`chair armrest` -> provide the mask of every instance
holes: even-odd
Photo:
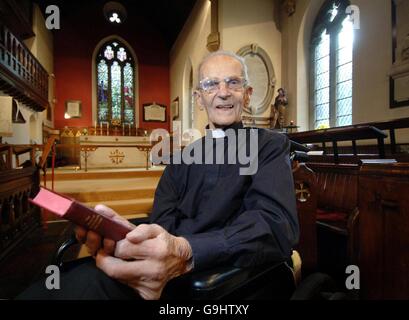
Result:
[[[250,278],[251,270],[246,268],[244,269],[228,266],[224,266],[192,275],[190,285],[191,287],[191,291],[195,293],[195,296],[202,296],[220,298],[234,291],[238,287],[244,284]]]
[[[64,259],[63,261],[64,256],[68,249],[72,247],[74,245],[79,243],[74,233],[68,238],[68,239],[64,241],[58,249],[54,256],[53,260],[53,264],[58,266],[60,268],[64,268]]]
[[[220,266],[204,271],[190,273],[171,280],[165,289],[164,296],[165,299],[190,299],[198,300],[209,299],[213,300],[226,299],[272,299],[277,298],[286,299],[290,297],[295,288],[294,278],[291,269],[283,262],[273,263],[267,266],[263,266],[248,268],[239,268],[232,266]]]

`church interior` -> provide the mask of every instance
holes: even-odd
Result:
[[[409,299],[409,119],[409,0],[160,0],[156,1],[2,0],[0,4],[0,299],[12,299],[44,273],[45,267],[53,263],[58,250],[73,234],[73,225],[29,203],[42,185],[93,207],[101,202],[127,218],[147,218],[152,208],[155,189],[166,165],[153,163],[150,153],[157,140],[151,132],[160,132],[175,148],[182,148],[205,133],[207,113],[196,105],[193,95],[199,80],[198,65],[206,55],[217,50],[232,51],[243,57],[248,67],[249,82],[253,89],[250,105],[243,110],[242,119],[244,125],[273,130],[286,135],[292,142],[291,158],[300,229],[300,241],[295,249],[300,255],[301,280],[319,272],[330,276],[343,298],[364,300],[381,299]],[[66,253],[65,259],[74,259],[88,255],[84,247],[75,244]],[[358,278],[350,282],[351,270],[358,272]]]

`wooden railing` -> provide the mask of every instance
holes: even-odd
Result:
[[[12,33],[9,29],[0,23],[0,89],[6,93],[37,111],[43,111],[48,104],[48,74],[37,59],[33,56],[28,48],[16,37]]]
[[[384,121],[367,123],[367,125],[370,125],[375,127],[381,130],[385,130],[389,131],[390,145],[392,154],[396,154],[397,153],[396,142],[396,134],[395,130],[398,129],[409,128],[409,118],[399,118],[401,119],[397,119],[388,121]]]
[[[0,174],[0,260],[7,256],[9,252],[35,228],[40,225],[41,219],[40,210],[29,203],[28,199],[36,195],[39,189],[39,172],[37,167],[33,166],[17,170],[16,169],[1,171]]]
[[[344,146],[335,146],[339,154],[342,155],[342,162],[346,161],[349,163],[356,163],[353,158],[357,158],[358,148],[360,153],[370,157],[376,155],[376,148],[378,148],[378,154],[381,154],[380,146],[383,150],[383,141],[379,141],[379,139],[383,140],[387,133],[389,137],[390,144],[386,145],[385,152],[389,156],[403,162],[408,161],[409,155],[403,151],[409,143],[409,141],[402,142],[398,144],[396,141],[397,134],[396,129],[402,129],[409,128],[409,117],[384,121],[380,121],[364,123],[340,127],[321,130],[315,130],[292,133],[288,133],[289,137],[295,141],[302,143],[317,143],[322,144],[321,150],[324,151],[324,155],[331,151],[332,148],[326,146],[326,142],[341,141],[351,140],[352,146],[342,145]],[[356,146],[356,140],[361,140],[366,138],[375,139],[378,146],[370,144]],[[374,127],[376,132],[372,134],[367,130],[363,128],[369,127]],[[314,161],[319,160],[323,160],[328,163],[328,157],[323,157],[319,159],[314,155]],[[360,134],[366,130],[372,137],[365,137]],[[356,157],[349,157],[347,156],[352,154]],[[383,131],[384,135],[380,134],[379,131]],[[362,129],[358,130],[357,127]]]
[[[19,156],[26,153],[29,153],[30,161],[29,165],[25,164],[23,166],[35,166],[36,162],[35,159],[35,155],[36,151],[41,149],[44,147],[41,145],[26,145],[0,144],[0,171],[5,170],[9,170],[13,168],[13,156],[15,156],[16,162],[16,167],[21,166]]]
[[[361,280],[360,294],[363,299],[379,300],[383,299],[396,300],[409,300],[409,280],[408,273],[409,251],[409,203],[408,199],[409,187],[409,163],[403,163],[391,164],[373,163],[362,164],[360,172],[358,188],[360,217],[359,218],[359,259],[357,264],[360,268]]]
[[[151,129],[136,128],[128,125],[115,127],[104,124],[102,125],[98,124],[97,126],[72,127],[66,127],[58,129],[61,137],[66,137],[91,136],[149,136],[153,130]]]
[[[316,143],[320,143],[325,154],[326,148],[326,143],[332,143],[334,162],[339,163],[338,141],[351,141],[354,156],[358,154],[357,149],[356,141],[359,140],[376,139],[378,146],[379,158],[385,158],[384,140],[387,136],[386,134],[376,127],[367,125],[357,125],[355,126],[351,126],[309,131],[293,133],[289,133],[288,136],[291,140],[301,144]]]

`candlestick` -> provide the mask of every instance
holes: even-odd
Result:
[[[97,122],[95,119],[94,130],[94,135],[96,135],[97,129]]]
[[[131,136],[131,123],[128,123],[128,135]]]
[[[107,122],[107,137],[109,134],[109,122]]]

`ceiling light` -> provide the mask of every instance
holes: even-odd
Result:
[[[114,12],[113,12],[111,17],[108,19],[112,22],[120,23],[121,21],[118,15],[118,13]]]
[[[103,8],[104,15],[107,20],[108,21],[113,24],[119,24],[124,22],[127,16],[127,13],[125,7],[121,4],[117,2],[111,1],[105,4]]]

